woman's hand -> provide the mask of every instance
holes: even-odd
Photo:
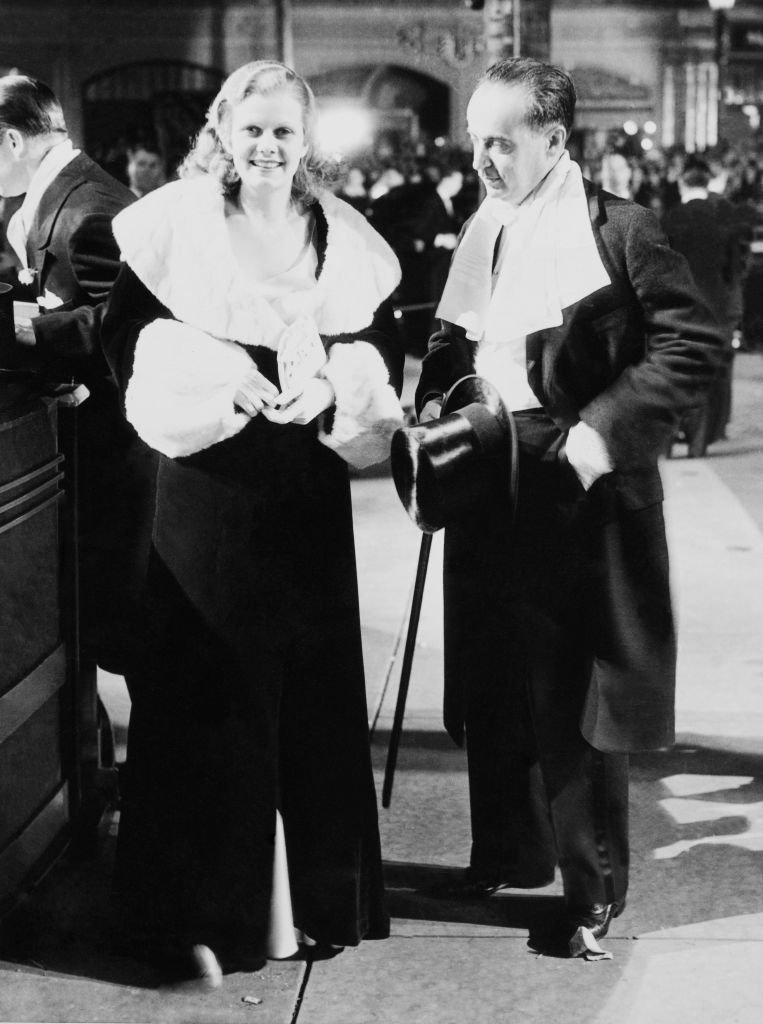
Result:
[[[278,397],[278,388],[271,382],[253,366],[240,385],[234,396],[234,405],[252,418],[267,408],[272,408],[275,404]]]
[[[310,378],[299,392],[283,392],[277,399],[277,408],[263,408],[263,415],[272,422],[282,424],[292,423],[306,425],[322,412],[331,407],[335,401],[335,392],[330,382],[323,377]]]

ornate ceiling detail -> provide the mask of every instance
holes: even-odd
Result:
[[[480,58],[485,48],[485,42],[481,31],[469,30],[460,25],[453,28],[446,29],[429,27],[423,21],[401,25],[396,34],[398,44],[421,58],[437,58],[450,67],[461,67],[470,65]]]
[[[579,66],[568,70],[575,85],[579,103],[583,105],[597,105],[608,102],[616,102],[624,104],[650,104],[653,98],[650,87],[641,82],[624,77],[606,69],[595,66]]]

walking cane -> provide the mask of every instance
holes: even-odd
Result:
[[[442,486],[425,488],[430,493],[439,495],[436,501],[430,500],[426,515],[417,505],[422,493],[420,488],[417,499],[414,484],[416,475],[410,457],[413,450],[419,450],[423,443],[421,435],[435,428],[433,422],[414,428],[397,430],[392,442],[392,468],[396,486],[406,511],[423,531],[394,718],[391,732],[382,792],[382,807],[389,808],[417,633],[433,533],[447,523]],[[518,442],[515,422],[494,387],[474,374],[469,374],[457,380],[444,397],[438,424],[448,420],[449,403],[461,402],[457,409],[467,411],[476,404],[485,405],[490,415],[473,419],[463,415],[463,425],[447,424],[451,442],[454,434],[463,443],[455,459],[451,454],[448,478],[452,488],[454,479],[453,464],[479,451],[481,457],[498,453],[505,457],[506,433],[510,439],[510,473],[509,488],[512,521],[516,504],[518,463]],[[437,440],[435,462],[439,461],[448,446],[441,435]],[[399,477],[396,472],[396,452],[402,455],[399,466],[402,471]],[[429,456],[429,476],[437,475]],[[486,488],[491,486],[489,473],[482,479]],[[472,487],[471,495],[476,501],[476,495]]]
[[[429,533],[423,533],[416,574],[398,692],[387,757],[382,793],[382,805],[385,809],[390,806],[391,796],[397,757],[401,734],[418,628],[424,589],[433,535]]]

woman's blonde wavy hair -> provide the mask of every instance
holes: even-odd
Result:
[[[307,151],[300,161],[292,183],[292,199],[304,206],[310,205],[321,191],[330,186],[336,174],[335,166],[319,154],[315,145],[315,129],[317,118],[317,107],[314,94],[305,80],[285,64],[271,60],[261,60],[245,64],[229,75],[210,106],[205,123],[187,156],[179,168],[179,174],[182,178],[208,174],[218,179],[226,196],[236,196],[240,186],[240,176],[234,167],[230,149],[231,116],[233,108],[251,95],[269,95],[280,90],[287,91],[296,98],[302,109],[302,121]]]

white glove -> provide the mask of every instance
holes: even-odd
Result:
[[[566,443],[566,455],[569,462],[575,471],[584,489],[588,490],[599,477],[612,471],[614,467],[602,438],[597,431],[582,421],[570,429]]]

